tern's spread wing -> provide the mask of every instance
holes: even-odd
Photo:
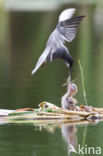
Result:
[[[47,57],[49,53],[50,48],[48,46],[39,58],[37,63],[35,67],[32,72],[32,75],[38,70],[41,65],[45,62]]]
[[[72,17],[76,10],[75,8],[70,8],[68,9],[64,9],[66,10],[62,11],[59,17],[59,22],[60,22],[70,19]]]
[[[79,16],[69,19],[59,22],[58,26],[57,27],[59,31],[62,35],[64,39],[68,42],[70,42],[75,38],[77,30],[77,28],[84,16]]]
[[[65,43],[65,39],[64,34],[62,36],[62,30],[63,32],[64,28],[65,27],[61,26],[62,22],[63,22],[71,18],[74,13],[75,13],[76,9],[72,8],[68,9],[67,9],[63,11],[62,12],[59,17],[59,22],[56,28],[51,34],[47,42],[47,46],[52,46],[53,48],[52,52],[51,53],[56,50],[54,49],[58,47],[59,47]]]

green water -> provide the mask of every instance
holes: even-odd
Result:
[[[47,63],[44,67],[39,69],[37,73],[33,76],[31,76],[31,72],[35,65],[40,55],[43,51],[48,37],[55,27],[57,23],[59,14],[64,8],[74,7],[78,9],[76,15],[84,15],[86,16],[84,20],[79,27],[76,39],[70,44],[67,44],[70,52],[74,59],[74,64],[72,74],[72,79],[76,79],[75,83],[78,85],[78,93],[77,95],[78,105],[84,104],[84,100],[82,92],[81,78],[80,71],[78,63],[78,59],[80,59],[84,70],[84,74],[85,82],[88,104],[97,107],[103,107],[103,37],[103,4],[100,0],[97,4],[95,0],[95,3],[67,3],[61,6],[57,9],[52,10],[30,11],[31,12],[23,11],[20,12],[16,11],[6,11],[3,9],[0,10],[0,109],[14,109],[26,107],[37,107],[41,101],[47,101],[55,104],[59,106],[61,105],[61,96],[66,92],[66,88],[61,85],[65,83],[68,73],[66,66],[62,60],[57,60],[51,63]],[[1,122],[0,129],[0,156],[51,156],[84,155],[82,154],[68,153],[70,145],[71,144],[77,149],[79,143],[82,147],[84,141],[84,146],[94,147],[96,153],[96,147],[101,147],[102,152],[101,156],[103,155],[103,123],[92,123],[87,126],[85,124],[76,126],[71,124],[48,125],[36,125],[32,122],[23,124],[10,124]],[[98,155],[92,153],[89,155]]]

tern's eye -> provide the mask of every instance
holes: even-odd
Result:
[[[75,90],[76,88],[74,84],[72,84],[72,89]]]

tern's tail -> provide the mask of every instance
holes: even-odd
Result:
[[[35,67],[32,72],[32,75],[38,70],[41,65],[45,62],[47,57],[49,53],[49,48],[48,46],[39,58],[37,63]]]

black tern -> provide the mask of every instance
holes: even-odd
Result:
[[[65,61],[66,64],[70,71],[72,71],[71,70],[73,63],[73,59],[69,52],[69,51],[65,45],[65,41],[70,42],[74,39],[76,35],[77,29],[78,26],[81,21],[85,16],[77,16],[72,18],[72,15],[75,13],[76,9],[72,8],[64,10],[61,14],[60,14],[58,23],[55,29],[51,34],[47,42],[46,47],[44,51],[40,57],[32,73],[33,74],[37,71],[39,67],[46,63],[48,61],[53,61],[55,59],[59,58]]]

